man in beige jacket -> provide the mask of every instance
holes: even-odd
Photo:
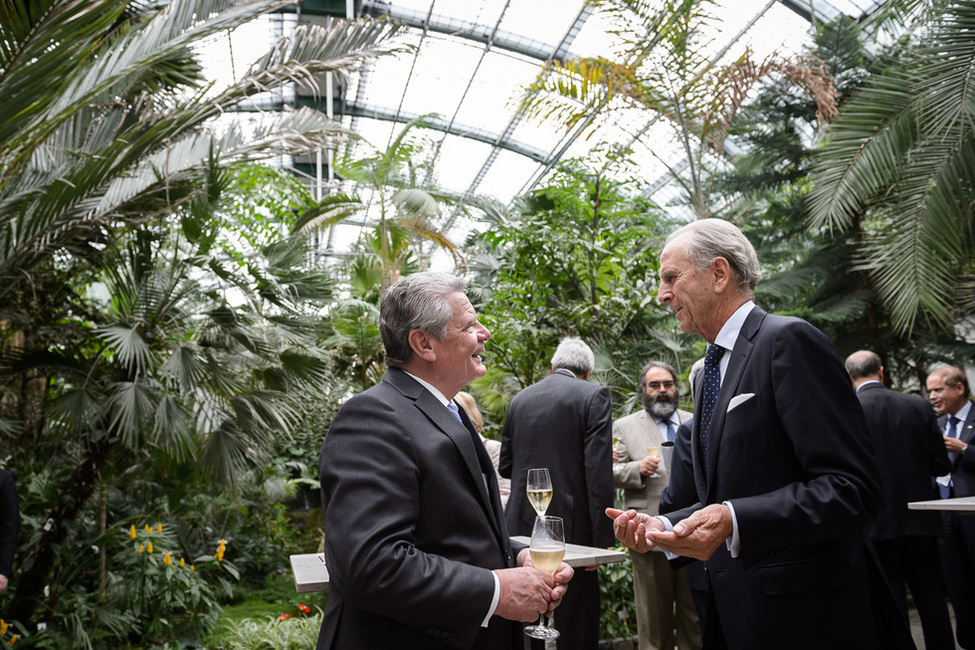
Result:
[[[678,409],[679,395],[676,371],[669,364],[654,361],[647,364],[641,371],[639,387],[644,409],[614,421],[613,434],[617,461],[614,465],[614,486],[624,490],[624,509],[632,509],[652,516],[657,515],[661,494],[669,481],[669,469],[661,459],[661,443],[674,440],[677,429],[682,422],[691,420],[693,414]],[[674,650],[676,626],[676,647],[682,650],[699,650],[702,646],[700,625],[684,569],[674,570],[662,551],[655,549],[647,553],[630,553],[634,575],[634,588],[639,646],[639,650]]]

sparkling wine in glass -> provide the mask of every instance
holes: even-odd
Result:
[[[529,549],[534,567],[543,572],[554,575],[561,563],[565,553],[565,546],[563,521],[560,517],[540,516],[536,518],[533,528]],[[544,624],[544,613],[540,615],[538,624],[525,627],[525,634],[533,638],[542,639],[554,639],[559,637],[559,631]]]
[[[528,469],[527,486],[527,495],[530,503],[538,516],[543,517],[552,499],[553,491],[551,480],[547,468]]]
[[[660,448],[657,446],[646,446],[648,457],[660,458]],[[650,475],[649,478],[660,478],[661,476],[658,471]]]

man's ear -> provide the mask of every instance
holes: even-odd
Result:
[[[419,329],[413,329],[409,334],[408,340],[414,353],[418,358],[431,363],[436,360],[436,353],[433,347],[434,340],[432,336],[425,332]]]
[[[725,257],[716,257],[711,264],[711,271],[715,293],[721,293],[729,287],[732,280],[730,265]]]

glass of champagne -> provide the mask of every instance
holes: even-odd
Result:
[[[537,469],[528,469],[527,486],[526,490],[529,501],[538,516],[543,517],[552,499],[553,491],[551,480],[547,468],[539,468]]]
[[[657,446],[649,446],[645,449],[647,450],[648,457],[660,458],[660,448]],[[658,471],[649,476],[649,478],[660,478],[661,476]]]
[[[560,517],[538,516],[534,522],[529,549],[534,567],[542,572],[554,575],[563,560],[565,552],[565,546],[563,521]],[[559,637],[559,631],[544,624],[544,612],[539,617],[538,624],[525,627],[525,634],[533,638],[542,639],[554,639]]]

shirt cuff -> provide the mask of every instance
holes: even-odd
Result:
[[[494,592],[492,602],[486,617],[482,622],[481,627],[488,627],[491,617],[493,616],[499,602],[500,594],[500,581],[496,573],[492,571],[491,574],[494,580]]]
[[[738,524],[734,508],[730,501],[724,501],[723,504],[729,508],[733,523],[733,529],[732,534],[726,541],[726,546],[732,558],[737,558],[740,553],[740,544]]]
[[[663,515],[659,515],[655,517],[664,523],[665,527],[668,532],[673,532],[673,525],[669,518]],[[668,560],[672,560],[680,556],[664,549],[658,549],[663,552],[665,556]]]

